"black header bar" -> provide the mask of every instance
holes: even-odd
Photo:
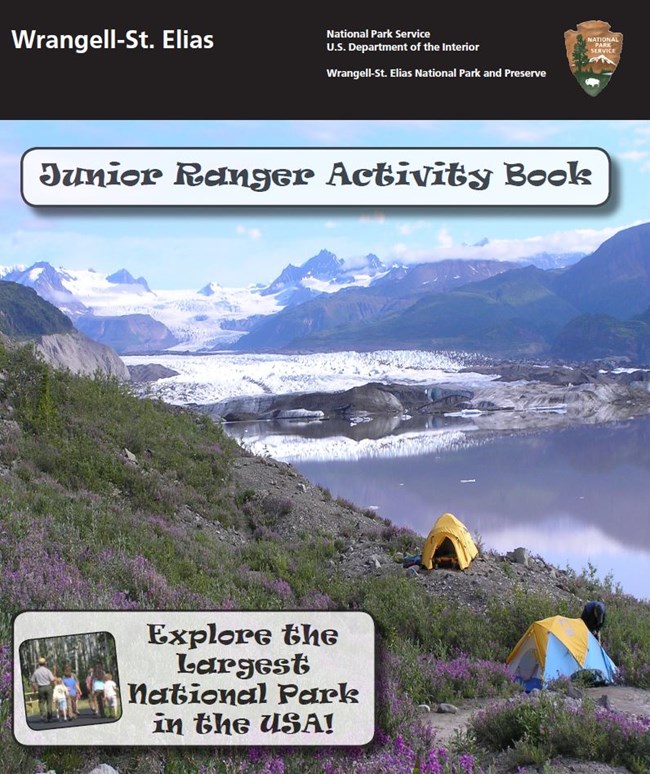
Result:
[[[31,119],[641,119],[648,117],[642,62],[650,48],[647,29],[640,21],[639,10],[599,4],[524,7],[491,2],[480,7],[459,3],[443,10],[436,4],[402,2],[390,10],[366,3],[207,5],[189,0],[169,9],[145,9],[142,4],[55,4],[39,8],[19,3],[4,11],[0,34],[0,71],[4,74],[0,118]],[[580,86],[570,69],[563,33],[588,20],[603,20],[624,37],[620,62],[606,84],[591,85],[592,95]]]

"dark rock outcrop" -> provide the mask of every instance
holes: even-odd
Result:
[[[159,364],[151,363],[151,364],[129,365],[128,369],[132,381],[136,383],[145,383],[154,382],[160,379],[178,375],[179,372],[165,366]]]
[[[219,417],[228,421],[247,421],[252,419],[307,418],[357,418],[367,416],[394,416],[413,413],[426,414],[443,413],[464,407],[472,397],[473,393],[467,390],[393,384],[370,383],[343,391],[331,392],[296,393],[279,395],[269,394],[232,398],[201,408],[214,417]]]

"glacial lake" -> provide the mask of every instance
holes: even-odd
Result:
[[[376,509],[378,515],[426,536],[437,517],[448,510],[462,520],[473,535],[479,535],[485,547],[503,553],[521,545],[562,569],[568,566],[578,572],[592,565],[601,579],[608,575],[627,593],[646,600],[650,594],[650,416],[622,422],[573,426],[557,429],[499,432],[479,430],[470,419],[429,420],[428,425],[403,423],[386,417],[355,425],[345,422],[264,422],[227,424],[226,431],[253,451],[289,462],[313,483],[330,489],[334,497],[343,496],[359,506]]]

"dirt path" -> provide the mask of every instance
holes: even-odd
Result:
[[[426,714],[426,719],[436,733],[436,742],[443,746],[448,746],[453,739],[457,732],[462,732],[467,729],[471,716],[476,712],[494,703],[495,699],[472,699],[454,704],[458,708],[458,712],[454,714],[450,713],[442,713],[436,712],[435,704],[431,707],[432,711]]]

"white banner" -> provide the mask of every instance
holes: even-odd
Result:
[[[14,621],[14,733],[19,744],[40,746],[63,745],[269,746],[364,745],[372,740],[375,730],[375,634],[373,618],[362,612],[291,611],[287,612],[170,612],[108,612],[38,611],[21,613]],[[101,673],[101,687],[91,675],[75,717],[68,721],[56,701],[25,688],[44,676],[54,691],[66,673],[64,661],[84,673],[75,675],[82,687],[89,668]],[[51,670],[54,680],[39,670],[39,659],[47,659],[40,667]],[[85,693],[94,693],[88,705]],[[83,654],[93,653],[91,663]],[[97,715],[91,712],[94,698]]]
[[[601,148],[34,148],[23,154],[21,188],[25,202],[34,206],[483,206],[599,206],[608,200],[610,193],[610,158]]]

